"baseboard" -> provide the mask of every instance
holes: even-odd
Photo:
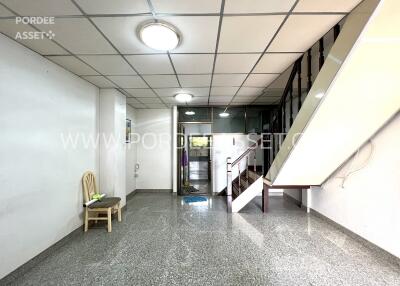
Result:
[[[14,285],[15,279],[23,275],[29,271],[52,254],[62,247],[72,239],[79,235],[82,235],[84,232],[84,224],[78,227],[55,243],[47,248],[37,255],[26,262],[10,273],[4,277],[0,279],[0,285]],[[120,210],[126,211],[128,205],[126,205]]]
[[[172,189],[136,189],[135,192],[138,193],[172,193]]]
[[[369,249],[375,252],[380,254],[383,258],[388,260],[391,262],[400,266],[400,258],[399,258],[383,249],[350,230],[315,210],[310,207],[310,214],[315,216],[321,219],[337,228],[341,231],[362,244]],[[283,195],[284,199],[299,206],[300,201],[284,193]],[[307,206],[301,205],[301,209],[307,210]]]
[[[73,238],[78,235],[83,233],[83,224],[70,233],[34,257],[1,279],[0,280],[0,285],[14,285],[15,279],[23,275],[43,261],[52,254],[56,252]]]
[[[126,201],[128,201],[134,197],[137,193],[137,190],[134,190],[126,196]]]
[[[321,219],[337,228],[352,238],[359,242],[367,248],[373,251],[383,258],[391,262],[400,266],[400,258],[392,254],[373,243],[364,238],[345,227],[341,225],[329,218],[315,210],[310,208],[310,214],[315,216]]]

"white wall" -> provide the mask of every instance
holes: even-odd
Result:
[[[140,137],[140,141],[137,147],[137,160],[140,167],[138,171],[138,176],[136,180],[137,189],[165,189],[172,190],[172,140],[171,136],[173,128],[172,125],[172,109],[137,109],[136,120],[136,131]]]
[[[121,203],[124,207],[126,199],[126,155],[126,97],[116,90],[112,89],[101,89],[100,92],[100,192],[112,196],[121,197]]]
[[[311,208],[398,257],[400,257],[400,156],[399,148],[400,144],[399,132],[400,128],[400,115],[398,114],[393,121],[376,135],[372,140],[372,145],[368,144],[361,149],[359,154],[355,159],[348,162],[336,173],[332,175],[319,191],[311,191]],[[365,167],[349,176],[344,183],[344,188],[341,187],[345,174],[355,171],[365,165]]]
[[[98,89],[85,81],[0,34],[0,170],[0,193],[2,204],[0,212],[0,256],[3,260],[0,264],[0,279],[62,238],[82,224],[82,200],[81,178],[84,171],[91,170],[98,174],[98,150],[94,148],[86,148],[81,144],[65,148],[61,137],[63,133],[68,139],[68,134],[74,135],[96,136],[98,128]]]
[[[131,193],[132,191],[136,190],[136,180],[135,173],[136,175],[135,166],[137,162],[137,145],[138,144],[133,141],[129,144],[127,144],[126,155],[126,193],[127,195]],[[131,120],[132,126],[132,133],[136,133],[136,126],[135,128],[136,120],[136,113],[135,109],[128,105],[126,107],[127,114],[127,118]],[[134,138],[131,139],[134,140]]]

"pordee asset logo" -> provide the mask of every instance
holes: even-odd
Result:
[[[50,40],[54,38],[55,36],[54,32],[52,32],[51,30],[48,32],[31,31],[17,32],[15,38],[17,40],[35,40],[50,39]]]
[[[55,37],[55,33],[51,30],[48,31],[18,31],[15,36],[16,41],[17,40],[35,40],[52,39]],[[52,25],[56,22],[54,17],[46,17],[36,16],[32,17],[16,17],[16,25]]]

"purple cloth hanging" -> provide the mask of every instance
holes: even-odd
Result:
[[[187,166],[188,164],[188,159],[186,150],[183,150],[182,157],[182,162],[181,160],[182,166]]]

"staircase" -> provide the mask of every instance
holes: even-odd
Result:
[[[240,156],[236,160],[232,162],[230,157],[227,158],[227,186],[226,191],[228,212],[238,212],[253,199],[263,191],[263,183],[262,168],[257,167],[257,161],[256,150],[261,144],[262,140],[260,139],[250,147]],[[237,176],[233,179],[232,171],[237,167]]]
[[[325,59],[324,50],[324,38],[322,38],[314,45],[318,45],[319,57],[314,59],[311,52],[311,48],[305,53],[295,62],[284,90],[279,104],[270,117],[269,129],[260,135],[265,139],[259,139],[255,144],[251,146],[233,162],[229,156],[227,159],[227,189],[224,191],[227,197],[227,207],[228,211],[233,213],[238,212],[246,205],[258,195],[262,194],[262,209],[265,213],[268,208],[268,198],[270,189],[308,189],[312,185],[304,184],[282,184],[278,185],[274,180],[276,176],[271,176],[271,173],[278,173],[288,154],[289,153],[285,151],[290,149],[286,146],[281,150],[282,144],[294,142],[292,137],[286,138],[289,133],[304,102],[305,98],[303,94],[308,94],[313,86],[312,77],[312,72],[313,60],[317,60],[319,65],[320,71],[324,63]],[[263,145],[264,157],[262,171],[257,166],[256,149]],[[335,42],[340,32],[340,26],[337,24],[333,29],[333,33],[334,37],[333,42]],[[302,74],[302,61],[307,59],[307,68],[306,75]],[[325,77],[326,84],[330,85],[335,73],[328,81]],[[306,79],[307,87],[304,87],[303,78]],[[297,103],[297,108],[295,108],[295,100]],[[299,130],[298,135],[303,131]],[[309,120],[303,120],[305,123]],[[307,109],[303,113],[307,113]],[[279,160],[274,160],[278,157]],[[300,201],[302,201],[301,194]]]

